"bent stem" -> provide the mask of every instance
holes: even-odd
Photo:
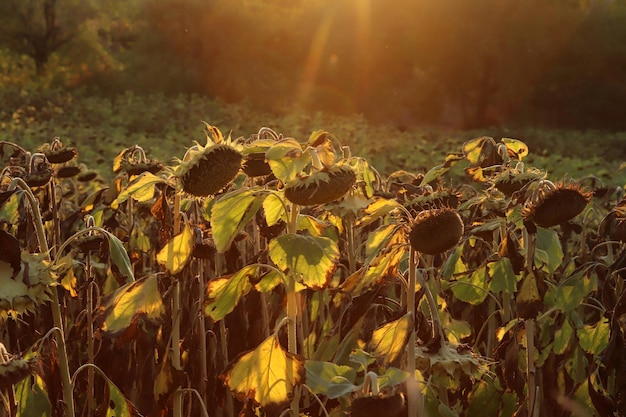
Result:
[[[64,333],[64,326],[57,289],[53,288],[51,292],[51,307],[54,325],[59,331],[58,349],[59,361],[59,369],[62,385],[65,417],[75,417],[72,383],[70,377],[69,365]],[[29,202],[33,218],[34,225],[40,249],[45,255],[47,260],[51,262],[50,253],[50,249],[47,242],[38,203],[30,188],[21,178],[14,178],[8,189],[12,190],[19,186],[25,193]]]

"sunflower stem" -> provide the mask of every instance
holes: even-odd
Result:
[[[180,284],[178,280],[175,280],[172,296],[172,328],[171,332],[172,348],[172,365],[174,369],[181,370],[180,333]],[[173,233],[175,237],[180,231],[180,220],[181,216],[180,209],[180,194],[176,193],[174,201],[174,216]],[[180,386],[177,386],[173,396],[173,417],[182,417],[182,396],[179,390]]]
[[[408,417],[417,417],[420,401],[421,403],[421,393],[418,386],[416,378],[416,337],[415,326],[413,323],[409,338],[407,348],[407,370],[410,376],[407,382],[407,401]],[[416,286],[417,254],[415,250],[411,248],[409,262],[409,277],[407,289],[407,310],[411,318],[410,322],[415,323],[415,303],[416,305],[415,294]]]
[[[293,354],[297,354],[297,320],[298,312],[296,288],[296,280],[293,272],[289,271],[287,274],[287,307],[288,329],[288,351]],[[299,207],[297,204],[292,204],[291,209],[290,218],[288,224],[288,234],[295,234],[297,230]],[[299,389],[295,389],[294,398],[291,403],[291,412],[293,417],[299,417]]]
[[[75,417],[72,383],[70,377],[69,363],[67,353],[64,331],[64,324],[61,312],[58,290],[54,287],[51,292],[51,307],[54,326],[59,329],[58,349],[59,361],[59,369],[62,385],[65,417]],[[33,218],[33,222],[35,229],[40,249],[45,255],[47,260],[51,261],[50,252],[43,225],[38,203],[30,188],[21,178],[14,178],[8,188],[10,191],[18,187],[24,191],[30,206]]]

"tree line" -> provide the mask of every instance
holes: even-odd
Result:
[[[0,43],[3,59],[22,63],[31,75],[20,78],[4,76],[1,86],[6,87],[24,82],[47,80],[47,85],[80,86],[103,95],[124,91],[204,94],[230,102],[245,101],[264,111],[280,111],[289,108],[345,114],[361,113],[374,122],[383,122],[406,128],[417,125],[442,125],[465,128],[518,124],[571,128],[626,129],[622,110],[626,104],[626,3],[622,0],[450,0],[436,2],[413,0],[164,0],[107,1],[85,0],[3,0],[0,4]],[[4,73],[14,74],[16,68],[5,64]]]

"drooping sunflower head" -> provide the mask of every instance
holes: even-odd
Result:
[[[56,137],[51,144],[46,144],[41,147],[41,151],[46,157],[49,162],[53,164],[60,164],[68,162],[75,158],[78,154],[77,149],[73,147],[67,147],[63,145],[59,137]]]
[[[207,143],[204,147],[198,143],[188,150],[184,158],[174,170],[174,175],[178,177],[183,191],[197,197],[203,197],[215,194],[227,186],[235,177],[241,168],[242,158],[240,147],[236,141],[231,141],[229,136],[226,140],[217,128],[207,125]]]
[[[356,175],[353,169],[347,164],[336,164],[314,172],[308,176],[295,178],[285,186],[285,197],[293,203],[303,206],[308,206],[329,203],[338,199],[345,195],[354,185],[356,181]]]
[[[589,203],[592,193],[582,190],[579,184],[575,182],[560,182],[555,184],[546,180],[541,180],[533,192],[530,197],[525,203],[522,212],[523,219],[533,221],[537,226],[544,227],[550,227],[564,223],[572,219],[583,211],[586,206]]]
[[[520,190],[532,182],[540,179],[542,175],[539,171],[531,170],[522,171],[515,169],[507,169],[496,176],[493,180],[493,186],[505,195],[505,196],[510,197],[516,192]]]
[[[419,213],[414,220],[409,233],[409,241],[412,248],[417,251],[425,254],[434,255],[441,253],[453,248],[460,240],[464,231],[464,224],[459,214],[455,209],[447,208],[437,208],[435,209],[425,210]]]

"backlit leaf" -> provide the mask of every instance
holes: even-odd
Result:
[[[317,289],[326,287],[334,272],[339,258],[339,250],[336,243],[331,239],[323,237],[316,237],[291,234],[278,236],[269,243],[269,255],[273,262],[283,271],[294,274],[296,279],[309,288]]]
[[[356,372],[354,368],[349,366],[343,366],[328,362],[308,360],[305,363],[307,385],[314,393],[326,395],[331,398],[337,398],[348,393],[353,392],[356,387],[353,383],[356,376]],[[328,394],[332,389],[332,395]]]
[[[577,334],[581,348],[589,354],[598,355],[605,349],[609,342],[610,330],[608,319],[602,318],[599,322],[594,325],[585,325],[584,327],[577,330]]]
[[[275,193],[271,193],[263,200],[263,208],[267,225],[271,227],[275,224],[280,220],[285,220],[286,218],[285,207],[282,200]]]
[[[489,291],[488,289],[489,285],[488,280],[487,268],[484,264],[468,276],[466,275],[458,278],[451,287],[455,297],[462,301],[467,302],[473,305],[477,305],[483,302],[487,296]]]
[[[502,394],[493,383],[489,383],[486,381],[478,381],[475,385],[469,397],[469,404],[467,410],[466,415],[471,416],[498,417],[501,404]]]
[[[471,165],[479,165],[488,157],[492,154],[496,144],[493,138],[485,136],[483,136],[471,140],[463,144],[463,151],[467,159]]]
[[[369,347],[373,355],[381,359],[384,364],[388,364],[394,362],[400,355],[404,351],[409,335],[413,328],[413,321],[410,315],[406,314],[399,319],[386,324],[375,330],[369,343]]]
[[[48,397],[47,390],[44,380],[38,375],[34,374],[32,378],[26,378],[15,385],[15,396],[18,405],[17,410],[17,417],[44,417],[52,415],[52,408]]]
[[[134,281],[134,275],[132,266],[128,255],[124,247],[122,242],[114,235],[108,232],[106,232],[109,245],[109,250],[111,261],[116,265],[119,270],[120,274],[127,277],[126,282]]]
[[[170,240],[161,250],[157,255],[157,261],[166,268],[169,273],[173,275],[180,273],[184,268],[190,259],[194,244],[194,234],[189,224],[186,224],[182,232]]]
[[[255,190],[244,189],[235,191],[227,194],[217,200],[213,206],[211,213],[213,236],[216,248],[219,252],[223,252],[228,249],[235,238],[251,220],[261,207],[266,194],[255,193]]]
[[[305,381],[305,368],[303,359],[284,350],[276,337],[272,335],[260,344],[255,350],[243,354],[236,358],[222,376],[224,382],[240,400],[252,399],[260,406],[287,404],[292,398],[294,388]]]
[[[534,261],[535,266],[551,274],[559,267],[562,262],[564,255],[560,240],[557,231],[540,227],[537,227],[536,240],[536,245]]]
[[[112,336],[116,336],[124,331],[134,322],[140,318],[156,322],[160,321],[165,312],[165,308],[158,288],[156,274],[148,277],[126,284],[113,293],[103,304],[100,311],[100,318],[102,331]]]
[[[233,311],[242,296],[246,295],[252,287],[250,281],[250,277],[258,273],[259,267],[255,265],[251,265],[245,267],[236,273],[228,276],[213,279],[208,283],[207,290],[207,300],[204,307],[204,313],[217,322]]]
[[[289,138],[276,142],[266,153],[266,158],[275,176],[282,181],[286,183],[296,178],[310,162],[311,158],[309,154],[303,152],[301,144],[294,139]]]
[[[553,349],[555,354],[560,355],[564,354],[569,344],[574,331],[574,330],[569,321],[570,320],[565,320],[562,325],[560,329],[555,332],[554,337]]]
[[[489,262],[487,265],[488,273],[491,280],[489,287],[491,291],[495,293],[499,292],[503,292],[511,294],[515,293],[517,286],[517,277],[514,272],[509,258],[503,257],[494,262]]]
[[[397,201],[388,199],[380,198],[365,208],[364,215],[357,220],[356,226],[360,227],[365,226],[372,223],[377,220],[387,215],[393,211],[402,208],[402,205]]]
[[[507,154],[510,158],[520,160],[524,157],[528,155],[529,150],[527,145],[523,142],[515,139],[507,138],[503,138],[500,140],[504,143],[507,150]]]
[[[165,183],[164,179],[146,171],[131,180],[123,191],[122,190],[115,200],[111,204],[112,209],[117,209],[119,205],[131,197],[136,200],[142,202],[151,199],[154,195],[155,185],[161,183]]]
[[[15,191],[11,191],[11,195],[0,205],[0,221],[5,221],[9,224],[18,224],[19,218],[19,203],[22,196],[24,192],[23,190],[17,190]]]
[[[406,251],[406,245],[395,244],[397,245],[391,245],[385,248],[366,266],[358,270],[347,278],[341,286],[344,291],[350,292],[353,296],[357,296],[376,285],[383,280],[388,279],[396,273],[396,270]]]

